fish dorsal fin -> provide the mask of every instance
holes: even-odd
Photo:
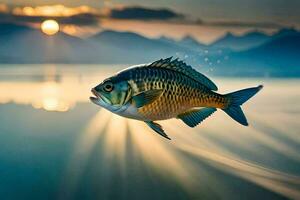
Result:
[[[168,57],[170,58],[162,59],[158,60],[147,66],[152,67],[158,67],[165,68],[179,72],[180,72],[190,77],[196,81],[197,81],[211,90],[215,91],[218,90],[217,86],[208,78],[206,76],[192,68],[190,65],[188,65],[182,61],[177,58],[173,60],[172,61],[172,57]]]
[[[212,114],[216,111],[216,108],[211,108],[207,107],[207,108],[198,109],[194,109],[181,114],[177,116],[180,119],[186,124],[191,127],[195,127],[196,126]]]

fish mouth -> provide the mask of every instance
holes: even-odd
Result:
[[[94,101],[94,103],[100,101],[98,100],[102,100],[101,96],[97,93],[97,91],[93,88],[91,91],[94,96],[91,96],[90,99],[93,103]]]

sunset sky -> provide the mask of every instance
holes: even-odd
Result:
[[[103,29],[110,29],[122,31],[131,31],[139,33],[149,37],[158,37],[162,35],[175,38],[180,38],[186,35],[191,35],[204,42],[209,43],[229,31],[237,34],[241,34],[250,30],[254,29],[271,32],[283,27],[300,27],[300,16],[298,9],[300,6],[300,1],[294,0],[191,0],[108,0],[104,1],[96,0],[26,0],[0,0],[0,12],[15,16],[13,20],[34,23],[39,22],[38,17],[46,18],[53,17],[60,17],[61,22],[65,25],[65,30],[71,34],[85,35]],[[88,12],[90,15],[79,19],[71,16]],[[58,4],[62,6],[53,7]]]

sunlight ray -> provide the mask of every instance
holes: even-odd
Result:
[[[170,178],[171,177],[175,177],[185,188],[189,190],[194,189],[195,181],[193,178],[193,172],[196,173],[188,161],[179,156],[174,150],[172,145],[166,140],[149,129],[139,122],[131,120],[129,122],[129,129],[132,136],[133,143],[136,147],[144,160],[146,162],[155,168],[164,175],[168,174]]]
[[[223,123],[222,127],[215,126],[215,124],[209,123],[206,124],[208,132],[205,137],[212,136],[220,138],[220,140],[225,141],[225,140],[232,144],[238,148],[247,150],[251,152],[255,150],[253,145],[258,143],[268,147],[275,151],[295,160],[296,161],[300,161],[299,155],[297,151],[283,141],[282,140],[278,140],[274,137],[272,137],[265,132],[256,128],[257,120],[253,117],[252,125],[246,128],[245,127],[239,128],[242,130],[238,132],[236,126],[240,126],[237,124],[233,124],[236,123],[232,120],[229,120]],[[219,116],[214,119],[214,123],[222,123],[224,120],[222,116]],[[201,125],[197,128],[200,132],[202,128]],[[239,139],[237,141],[237,134]],[[276,124],[276,122],[273,123]]]
[[[115,115],[112,115],[112,117],[109,124],[108,124],[104,139],[105,151],[105,156],[107,156],[108,161],[113,159],[118,162],[120,170],[124,173],[126,170],[126,139],[128,131],[128,120],[119,116]]]
[[[71,197],[76,189],[78,181],[81,177],[81,175],[84,170],[91,152],[98,141],[100,137],[104,132],[112,115],[112,114],[104,109],[101,109],[90,121],[78,139],[77,145],[75,143],[74,151],[67,166],[65,174],[62,181],[62,192],[61,190],[62,199]]]
[[[168,123],[163,124],[167,128],[174,138],[174,143],[181,142],[194,146],[197,146],[203,148],[217,151],[222,152],[226,152],[226,154],[231,155],[230,151],[228,151],[212,141],[210,138],[204,136],[208,132],[206,127],[202,128],[196,127],[197,128],[192,128],[188,127],[184,124],[178,120],[172,120]]]
[[[213,130],[211,126],[207,131],[207,128],[203,128],[202,133],[194,134],[191,129],[189,135],[183,134],[188,131],[184,131],[185,127],[178,125],[172,129],[178,121],[174,121],[173,125],[164,125],[173,131],[171,136],[180,137],[174,144],[180,149],[195,155],[200,159],[207,159],[212,165],[217,167],[217,168],[228,172],[255,183],[261,186],[291,198],[295,198],[300,194],[298,190],[300,186],[299,177],[257,165],[242,159],[241,160],[239,155],[235,153],[230,153],[217,144],[215,143],[204,136]],[[287,146],[281,143],[275,142],[270,138],[266,139],[258,132],[253,134],[254,130],[249,129],[243,133],[256,140],[265,144],[281,152],[286,152],[287,157],[291,153]],[[185,136],[178,136],[178,134],[182,134]],[[207,145],[203,146],[203,141]],[[231,132],[229,128],[227,132]],[[218,132],[218,129],[214,130]],[[196,135],[199,138],[195,138]],[[241,145],[240,148],[244,148]]]
[[[219,154],[195,147],[189,146],[182,144],[176,146],[182,150],[197,156],[202,159],[206,159],[209,161],[213,161],[212,165],[222,165],[217,168],[239,176],[240,177],[255,183],[259,185],[281,194],[290,198],[297,198],[300,194],[299,190],[300,184],[300,177],[294,176],[280,172],[280,171],[273,170],[249,163],[248,162],[223,156]],[[294,183],[295,187],[291,187]],[[280,184],[277,184],[279,180]]]
[[[297,134],[299,130],[299,121],[300,115],[296,113],[291,113],[281,112],[269,114],[265,114],[263,115],[250,112],[252,113],[248,114],[251,118],[255,119],[255,124],[259,123],[261,127],[271,128],[275,130],[276,130],[276,134],[279,134],[287,138],[292,141],[297,143],[300,144],[300,139],[299,134]]]

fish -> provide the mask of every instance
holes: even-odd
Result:
[[[154,131],[165,138],[171,139],[166,133],[163,128],[157,121],[175,118],[182,120],[188,127],[195,127],[219,109],[223,110],[226,113],[234,120],[243,125],[248,126],[247,120],[241,108],[244,103],[262,89],[263,85],[244,89],[226,94],[221,94],[217,93],[218,88],[213,81],[203,74],[197,71],[183,61],[176,58],[168,57],[170,58],[160,59],[152,63],[133,66],[119,72],[111,77],[107,78],[90,91],[94,94],[89,98],[93,103],[102,107],[120,116],[145,122]]]

